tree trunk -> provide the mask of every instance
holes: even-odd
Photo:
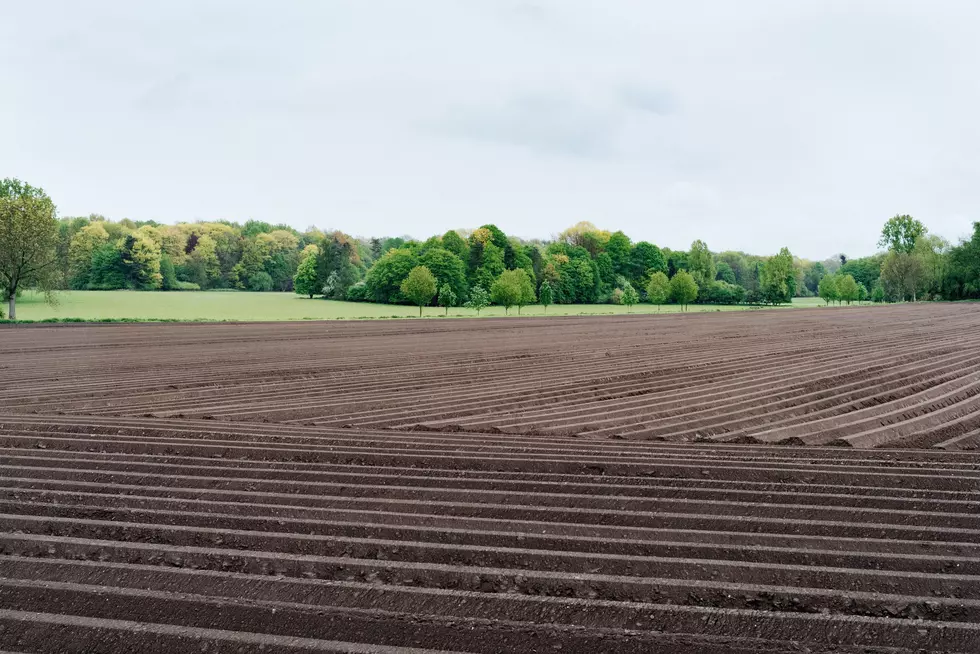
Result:
[[[422,305],[419,305],[419,313],[420,319],[422,316]]]
[[[9,309],[8,316],[10,320],[16,320],[16,298],[15,293],[11,293],[9,298],[8,305]]]

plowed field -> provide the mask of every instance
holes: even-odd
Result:
[[[631,317],[279,324],[39,326],[0,329],[0,649],[4,652],[682,652],[980,652],[980,452],[980,342],[980,305],[916,305],[859,309]]]

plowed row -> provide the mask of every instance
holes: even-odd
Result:
[[[0,651],[5,652],[665,652],[977,652],[980,641],[980,453],[968,451],[980,445],[980,306],[939,305],[846,310],[630,318],[250,325],[110,325],[0,329]]]

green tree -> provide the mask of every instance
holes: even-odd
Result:
[[[160,261],[161,289],[165,291],[172,291],[178,289],[178,281],[176,275],[175,268],[169,255],[163,252]]]
[[[881,283],[877,283],[874,287],[871,293],[871,297],[872,301],[876,303],[880,303],[884,302],[885,298],[885,292],[883,287]]]
[[[442,247],[457,256],[463,262],[467,261],[469,256],[469,246],[465,240],[454,230],[450,230],[443,235],[442,240]]]
[[[268,292],[273,290],[274,286],[274,281],[271,275],[263,270],[257,272],[248,278],[248,290],[256,292]]]
[[[716,270],[713,257],[705,242],[697,240],[692,243],[687,259],[688,270],[700,288],[706,288],[711,282],[715,280]]]
[[[424,252],[419,259],[419,264],[428,268],[435,277],[439,288],[447,284],[451,287],[457,298],[465,298],[468,288],[465,264],[458,256],[448,250],[441,247],[433,247]]]
[[[109,236],[101,221],[92,223],[78,231],[72,239],[69,248],[69,287],[78,290],[87,289],[90,283],[93,255],[96,250],[108,244]]]
[[[86,288],[92,290],[112,290],[126,288],[127,282],[127,272],[121,251],[114,243],[108,243],[95,250],[92,254],[91,267],[89,275],[89,282]]]
[[[827,305],[840,299],[839,287],[836,275],[825,275],[820,280],[818,287],[818,296],[825,301]]]
[[[659,247],[644,241],[640,241],[633,246],[630,253],[629,268],[629,274],[625,275],[634,285],[642,286],[650,274],[658,271],[667,272],[667,264],[663,253]]]
[[[520,268],[513,271],[519,279],[520,294],[516,303],[518,308],[518,315],[520,315],[522,307],[535,303],[537,299],[534,288],[534,283],[525,269]]]
[[[837,281],[838,292],[840,300],[845,302],[849,305],[860,298],[860,290],[858,285],[853,276],[849,275],[839,275]]]
[[[699,289],[692,275],[685,271],[679,271],[670,281],[670,294],[672,299],[686,309],[687,305],[694,301],[698,296]]]
[[[505,307],[505,313],[509,313],[509,308],[516,305],[522,301],[522,283],[521,272],[526,278],[526,272],[522,270],[518,271],[504,271],[494,282],[490,291],[490,295],[493,302],[497,304]]]
[[[778,254],[771,257],[764,263],[760,281],[760,291],[763,301],[774,305],[791,301],[795,287],[795,281],[793,283],[794,288],[790,287],[790,280],[795,280],[795,274],[792,256],[788,249],[783,247]]]
[[[418,260],[413,251],[407,248],[387,250],[375,263],[369,270],[365,279],[368,294],[375,302],[384,303],[397,303],[406,301],[400,290],[402,282],[406,279],[410,271],[418,265]]]
[[[539,291],[539,301],[544,308],[545,313],[547,311],[547,307],[553,303],[554,296],[551,284],[547,280],[542,282]]]
[[[869,296],[869,293],[867,289],[864,284],[858,283],[858,301],[863,302],[867,300]]]
[[[10,320],[16,320],[16,295],[23,289],[31,287],[44,291],[49,300],[57,278],[57,257],[58,223],[55,217],[55,206],[42,189],[33,187],[18,180],[9,178],[0,181],[0,293],[8,302],[8,315]]]
[[[480,311],[490,305],[491,300],[488,292],[481,286],[477,286],[470,290],[470,298],[464,305],[464,307],[474,309],[480,316]]]
[[[670,298],[671,292],[671,286],[670,281],[665,273],[658,271],[651,275],[646,287],[647,296],[649,301],[654,304],[658,305],[658,311],[663,304]]]
[[[900,253],[910,254],[913,250],[918,239],[926,233],[926,229],[921,222],[908,215],[897,215],[885,222],[878,245]]]
[[[308,245],[304,251],[304,255],[294,278],[294,290],[297,294],[306,295],[311,299],[320,289],[318,285],[317,260],[319,252],[319,248],[315,245]]]
[[[162,276],[160,271],[161,261],[161,251],[155,241],[138,232],[125,237],[121,247],[122,260],[126,271],[127,286],[137,290],[151,290],[160,288],[162,281]]]
[[[455,306],[457,301],[457,297],[450,284],[446,283],[439,289],[438,300],[439,305],[445,308],[445,315],[448,315],[448,309]]]
[[[419,315],[422,316],[422,308],[431,302],[437,291],[436,279],[430,270],[426,267],[421,265],[413,268],[405,279],[401,284],[400,289],[403,296],[419,307]]]
[[[887,256],[882,266],[881,279],[885,290],[891,297],[901,300],[910,298],[914,303],[917,298],[917,293],[923,286],[927,278],[927,272],[921,259],[909,253],[893,250]]]
[[[716,274],[715,279],[734,285],[737,284],[735,273],[730,264],[724,261],[719,261],[716,266],[717,271]]]
[[[622,304],[626,305],[628,309],[628,313],[631,312],[632,307],[639,301],[639,295],[633,286],[627,281],[623,287],[621,300]]]
[[[613,265],[613,271],[615,275],[619,275],[626,276],[630,274],[630,269],[632,245],[630,238],[621,231],[617,231],[610,235],[609,239],[606,245],[606,252],[609,256]]]

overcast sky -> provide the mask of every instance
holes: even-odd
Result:
[[[581,219],[674,249],[703,238],[713,250],[738,249],[766,255],[785,245],[801,256],[821,259],[840,251],[856,256],[873,252],[881,224],[895,213],[912,213],[936,233],[957,240],[980,218],[980,38],[980,3],[970,0],[687,0],[321,0],[3,1],[0,16],[0,177],[15,176],[47,189],[64,215],[90,214],[163,221],[251,218],[372,235],[422,236],[491,222],[521,237],[546,237]]]

